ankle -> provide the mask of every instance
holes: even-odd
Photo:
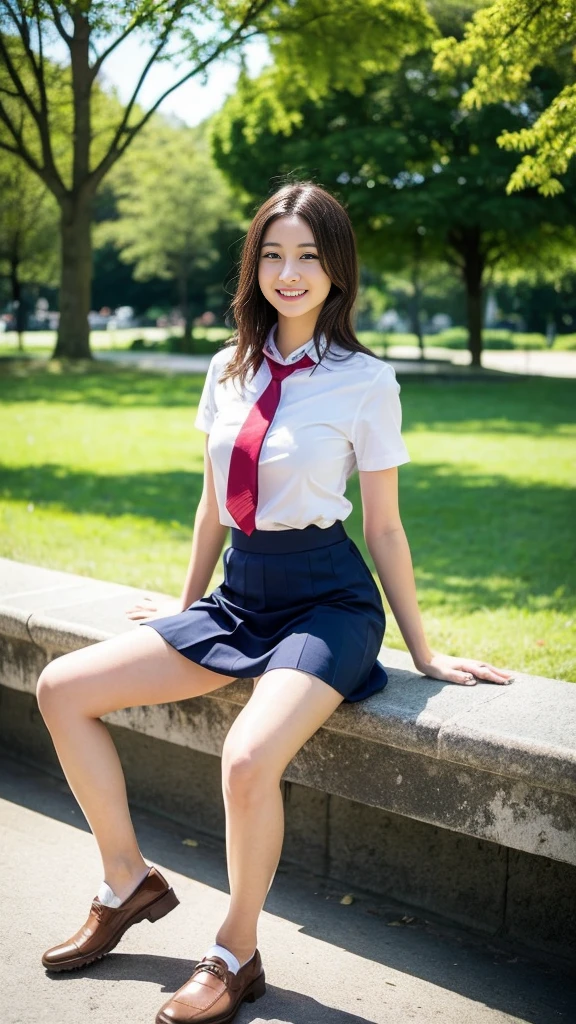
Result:
[[[257,940],[250,941],[243,938],[240,942],[232,935],[228,936],[224,933],[218,933],[215,939],[215,944],[222,946],[234,954],[241,966],[252,957],[257,946]]]
[[[104,866],[104,879],[117,896],[122,900],[126,898],[140,883],[146,876],[151,867],[142,859],[141,861],[129,864],[125,862],[116,862],[113,864],[108,864]]]

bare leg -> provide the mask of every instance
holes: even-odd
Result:
[[[284,834],[284,816],[280,780],[287,765],[306,741],[326,721],[343,699],[335,689],[313,675],[294,669],[274,669],[262,676],[249,700],[234,722],[225,741],[222,760],[223,788],[226,813],[227,858],[231,897],[227,916],[216,936],[216,941],[232,951],[241,963],[249,958],[257,945],[257,921],[278,865]]]
[[[173,648],[152,628],[140,628],[58,658],[45,668],[40,677],[37,690],[38,704],[51,736],[67,780],[95,836],[102,858],[105,879],[121,900],[128,896],[149,869],[138,847],[129,811],[124,777],[117,751],[107,727],[98,717],[116,709],[172,702],[210,692],[231,682],[234,678],[214,673],[188,660]]]

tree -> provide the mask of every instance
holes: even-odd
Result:
[[[288,137],[273,133],[264,120],[256,131],[250,113],[253,95],[258,95],[259,80],[243,80],[242,88],[213,120],[214,157],[230,179],[253,197],[265,193],[271,180],[286,174],[319,179],[346,202],[358,237],[362,257],[379,269],[413,269],[415,301],[420,290],[418,267],[444,259],[459,273],[466,292],[469,341],[472,365],[480,365],[482,345],[483,289],[501,260],[522,264],[528,244],[562,245],[565,223],[575,215],[571,192],[550,202],[531,189],[521,195],[507,196],[506,186],[515,158],[495,143],[503,128],[517,129],[530,120],[530,110],[492,104],[477,112],[459,109],[466,82],[446,82],[433,68],[430,50],[406,59],[398,73],[371,78],[362,97],[339,91],[320,103],[306,103],[301,110],[305,129],[294,129]],[[565,237],[565,245],[570,248],[573,239]]]
[[[26,325],[25,288],[31,285],[54,285],[57,280],[58,248],[57,243],[58,221],[58,210],[52,196],[39,179],[13,156],[6,153],[0,153],[0,276],[9,280],[10,295],[15,311],[19,350],[23,348],[22,334]]]
[[[92,262],[91,227],[95,191],[166,97],[186,81],[204,74],[217,59],[242,49],[257,33],[269,38],[274,64],[267,100],[279,119],[289,117],[289,103],[296,96],[322,97],[334,85],[360,91],[365,75],[396,64],[403,54],[416,48],[433,28],[423,0],[214,0],[192,0],[0,0],[0,148],[19,157],[51,190],[60,207],[61,247],[60,327],[55,355],[89,358],[88,316]],[[133,33],[138,33],[150,43],[150,53],[122,114],[95,133],[93,111],[99,76],[110,54]],[[145,112],[137,106],[142,86],[155,62],[170,60],[178,69],[173,82]],[[72,114],[70,157],[60,154],[53,133],[65,103]],[[57,71],[47,58],[55,42],[68,51],[68,65]],[[57,96],[50,85],[56,72],[61,80]]]
[[[116,194],[117,219],[103,222],[96,230],[97,242],[112,241],[119,249],[123,260],[134,265],[134,276],[139,281],[157,277],[175,281],[181,311],[185,321],[184,344],[186,350],[191,351],[192,325],[191,290],[196,276],[206,270],[218,260],[217,233],[222,226],[234,220],[230,194],[223,177],[213,163],[202,130],[178,126],[156,118],[150,122],[125,158],[111,173],[110,183]],[[242,231],[236,218],[237,234]]]
[[[504,130],[497,139],[499,145],[515,153],[535,150],[522,157],[508,180],[508,193],[534,186],[544,196],[559,194],[564,188],[560,178],[565,174],[576,151],[576,85],[574,81],[574,61],[576,38],[576,0],[499,0],[476,13],[461,41],[453,37],[437,42],[436,70],[451,75],[455,73],[472,78],[472,84],[463,97],[463,108],[469,110],[500,101],[518,104],[532,85],[534,70],[545,65],[558,72],[558,89],[553,97],[529,124],[516,131]]]

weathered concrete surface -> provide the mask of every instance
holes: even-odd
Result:
[[[173,884],[181,905],[152,927],[147,921],[131,929],[110,956],[80,972],[51,976],[40,964],[42,950],[72,934],[83,921],[102,876],[96,845],[67,786],[23,764],[0,758],[0,864],[3,880],[0,974],[4,1024],[21,1024],[32,1019],[39,1024],[110,1024],[117,1021],[152,1024],[159,1007],[186,979],[212,939],[228,907],[228,890],[223,845],[190,828],[135,810],[134,821],[141,849],[148,863],[155,863]],[[576,981],[555,967],[508,948],[503,942],[480,942],[462,931],[413,914],[401,903],[374,899],[346,884],[328,884],[283,865],[276,876],[259,923],[259,943],[267,978],[267,994],[254,1004],[244,1004],[235,1019],[236,1024],[403,1024],[411,1021],[422,1024],[547,1024],[573,1021]],[[341,905],[342,895],[353,892],[353,905]],[[199,843],[195,848],[182,843],[190,837]]]
[[[383,648],[380,657],[389,670],[390,682],[384,692],[356,705],[342,705],[298,753],[285,773],[286,793],[290,792],[286,854],[321,874],[339,877],[348,870],[372,890],[388,894],[395,891],[420,906],[443,911],[453,919],[493,932],[523,933],[517,922],[530,919],[522,878],[510,878],[510,851],[562,863],[550,876],[555,884],[545,895],[548,923],[534,902],[534,943],[562,953],[576,947],[576,685],[518,674],[512,686],[457,687],[421,677],[405,653]],[[51,742],[35,703],[35,686],[42,667],[55,655],[139,626],[126,619],[124,611],[138,593],[131,588],[0,560],[0,737],[15,750],[52,760]],[[127,759],[126,772],[138,800],[169,811],[182,820],[194,820],[214,835],[224,834],[217,760],[230,725],[251,693],[251,681],[237,681],[208,696],[169,704],[127,709],[105,716]],[[202,768],[203,786],[194,797],[185,766]],[[508,893],[516,892],[522,906],[512,919]],[[372,846],[348,842],[348,838],[373,834]],[[203,783],[211,778],[209,796]],[[539,872],[531,866],[525,877]]]
[[[284,781],[285,827],[283,862],[301,866],[323,877],[409,903],[424,912],[431,912],[485,934],[509,938],[555,955],[565,963],[576,962],[576,867],[529,854],[517,855],[514,850],[292,782]],[[166,815],[185,826],[190,823],[212,837],[224,839],[225,827],[220,758],[113,725],[109,728],[119,754],[132,804]],[[23,757],[33,756],[56,773],[62,773],[33,696],[0,687],[0,744]]]

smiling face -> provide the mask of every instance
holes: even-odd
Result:
[[[296,317],[318,313],[330,291],[331,281],[321,265],[312,231],[305,219],[295,214],[288,216],[281,216],[269,223],[264,233],[259,257],[258,280],[262,293],[281,316]]]

